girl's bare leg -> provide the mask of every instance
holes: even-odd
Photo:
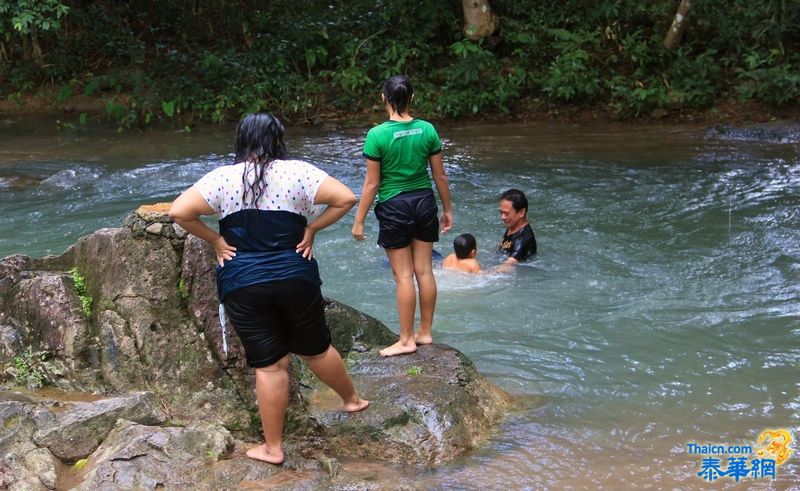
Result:
[[[437,287],[432,267],[432,257],[433,243],[413,240],[411,246],[414,272],[419,290],[420,318],[420,322],[415,337],[415,341],[417,345],[432,343],[432,324],[437,296]]]
[[[388,258],[391,265],[393,274],[396,284],[396,299],[399,317],[400,337],[398,342],[380,351],[381,356],[392,356],[416,352],[416,343],[414,339],[414,321],[416,306],[416,290],[413,279],[414,271],[411,246],[399,249],[385,249]]]

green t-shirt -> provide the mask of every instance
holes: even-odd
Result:
[[[432,124],[423,120],[415,119],[408,122],[387,121],[369,130],[366,137],[363,153],[365,158],[380,162],[380,183],[378,193],[378,202],[383,202],[405,191],[430,188],[431,184],[428,172],[429,158],[441,151],[442,146],[438,135]]]

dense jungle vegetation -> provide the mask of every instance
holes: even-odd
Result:
[[[722,101],[754,101],[777,108],[800,104],[800,0],[699,0],[692,2],[680,43],[673,49],[664,48],[664,38],[674,19],[680,0],[490,0],[491,7],[499,19],[499,28],[491,35],[473,42],[465,37],[461,0],[271,0],[166,0],[158,2],[129,0],[0,0],[0,97],[7,103],[40,93],[63,105],[78,97],[93,97],[104,102],[105,114],[122,127],[146,126],[163,120],[186,126],[201,121],[219,122],[238,118],[242,113],[266,107],[294,124],[351,116],[375,108],[382,81],[389,75],[406,72],[415,83],[417,112],[434,119],[517,113],[531,108],[560,107],[598,108],[621,119],[648,116],[657,111],[702,110]],[[86,124],[86,114],[75,114],[75,124]]]

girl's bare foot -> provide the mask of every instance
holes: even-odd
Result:
[[[369,401],[359,398],[358,397],[356,402],[348,402],[344,404],[345,411],[352,413],[361,411],[365,409],[369,406]]]
[[[432,336],[430,333],[418,333],[416,334],[415,335],[415,343],[418,345],[426,345],[431,344],[433,343]]]
[[[249,449],[246,453],[247,457],[257,460],[264,461],[272,464],[279,465],[283,463],[285,459],[284,454],[281,448],[273,449],[269,449],[265,443],[256,447]]]
[[[415,352],[417,348],[416,344],[406,345],[399,341],[394,344],[384,349],[379,352],[381,356],[385,357],[389,357],[398,355],[407,354]]]

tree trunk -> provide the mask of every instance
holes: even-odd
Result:
[[[21,35],[23,52],[23,61],[31,61],[31,51],[30,40],[29,36],[25,35]]]
[[[691,0],[681,0],[670,28],[664,39],[663,44],[666,49],[673,50],[679,45],[681,38],[685,29],[686,21],[691,5]]]
[[[44,66],[44,61],[43,54],[41,46],[39,42],[38,34],[36,28],[32,28],[30,33],[31,41],[32,53],[34,61],[40,66]]]
[[[474,41],[484,38],[492,34],[496,31],[499,24],[499,17],[492,11],[488,0],[462,0],[462,6],[464,18],[464,33],[467,38]]]

